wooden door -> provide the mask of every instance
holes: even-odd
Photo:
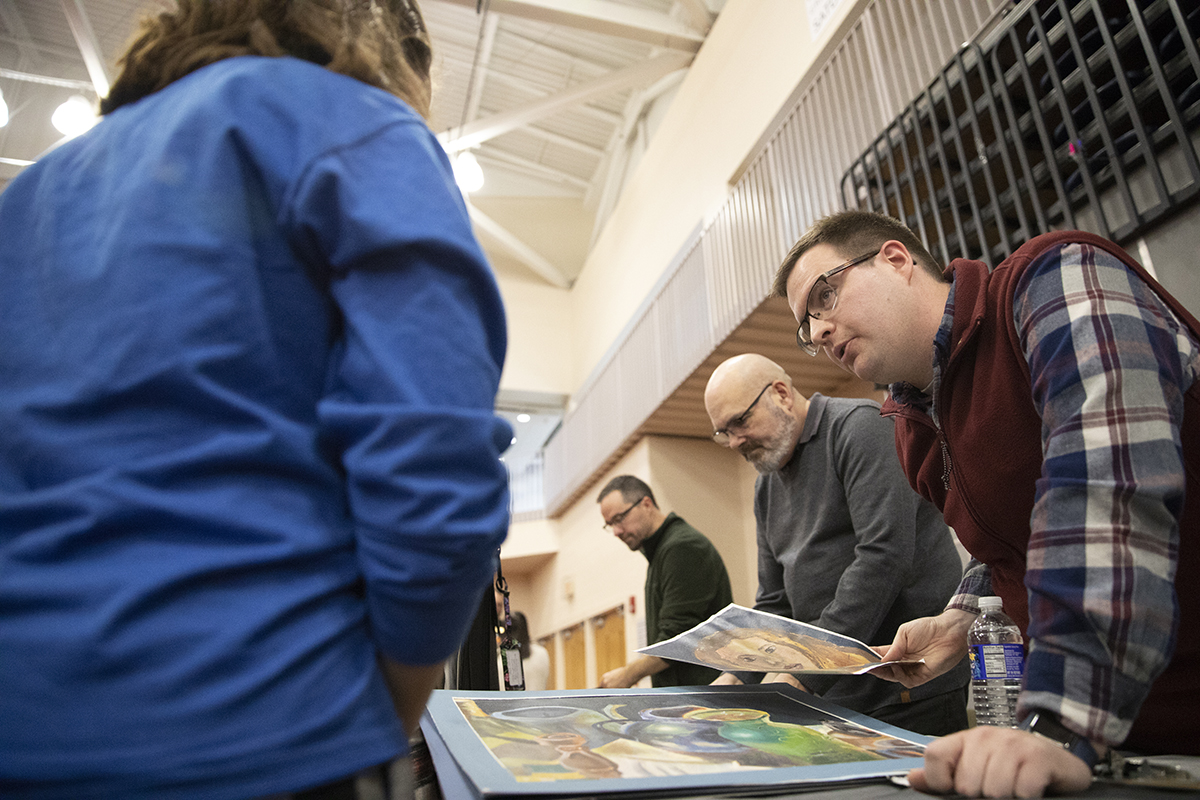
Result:
[[[595,648],[595,663],[597,680],[608,671],[624,666],[627,660],[624,619],[624,606],[622,605],[591,619]]]
[[[586,661],[586,651],[584,622],[561,631],[563,647],[564,675],[564,689],[582,689],[587,688]]]

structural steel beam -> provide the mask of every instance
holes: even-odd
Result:
[[[575,85],[563,92],[540,99],[524,106],[491,116],[439,135],[444,147],[451,153],[474,147],[483,142],[551,115],[566,107],[585,104],[590,99],[654,82],[665,75],[690,64],[693,56],[674,52],[667,52],[645,61],[636,63],[595,79]]]
[[[632,40],[655,46],[695,54],[704,42],[704,36],[671,18],[653,11],[621,5],[610,0],[490,0],[488,7],[489,13],[498,13]],[[442,0],[449,3],[475,8],[477,0]]]
[[[110,84],[97,38],[85,11],[81,0],[61,0],[61,4],[97,95],[102,98],[108,95]]]

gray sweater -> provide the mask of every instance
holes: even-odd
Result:
[[[757,525],[759,585],[756,608],[846,634],[873,646],[891,644],[899,624],[915,618],[939,614],[957,587],[962,573],[962,563],[939,511],[912,491],[900,468],[895,448],[892,420],[879,416],[879,406],[870,400],[830,398],[815,394],[811,399],[805,426],[792,458],[779,472],[761,476],[756,484],[755,511]],[[832,702],[865,713],[902,701],[902,686],[866,675],[833,679],[804,676],[801,683]],[[964,686],[970,678],[965,659],[955,670],[908,692],[912,703]]]

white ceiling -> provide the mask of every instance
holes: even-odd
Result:
[[[566,288],[581,270],[598,227],[616,200],[622,186],[725,0],[422,0],[421,5],[435,49],[434,100],[430,123],[450,152],[472,149],[488,181],[470,200],[477,230],[499,275]],[[0,190],[21,168],[54,146],[62,138],[48,121],[55,107],[73,93],[97,100],[99,87],[116,75],[115,61],[144,13],[173,8],[173,0],[0,0],[0,84],[12,118],[0,132]]]

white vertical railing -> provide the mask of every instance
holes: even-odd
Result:
[[[642,314],[581,389],[559,431],[546,446],[544,481],[547,510],[558,514],[651,414],[768,295],[774,270],[792,243],[817,219],[841,208],[840,183],[843,172],[877,135],[928,83],[964,41],[970,41],[1009,0],[876,0],[868,5],[842,42],[835,47],[789,111],[766,138],[708,227],[682,250]]]
[[[544,468],[544,454],[538,454],[516,471],[509,467],[508,472],[510,499],[510,514],[513,522],[537,520],[545,517],[545,497],[543,484]]]

